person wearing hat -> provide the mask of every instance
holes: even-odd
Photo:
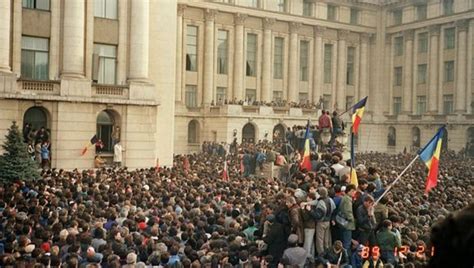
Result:
[[[288,247],[283,253],[283,255],[280,262],[284,265],[297,266],[301,268],[305,265],[308,255],[307,251],[302,247],[298,246],[298,236],[295,234],[291,234],[288,238]]]

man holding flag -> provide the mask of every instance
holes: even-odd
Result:
[[[358,180],[356,172],[354,168],[355,166],[355,156],[354,139],[354,135],[358,135],[358,130],[365,108],[368,96],[367,96],[361,100],[352,107],[352,117],[351,140],[351,170],[350,174],[351,184],[354,184],[357,188],[358,184]]]
[[[301,161],[300,168],[301,170],[306,169],[307,171],[311,171],[312,169],[311,161],[310,156],[310,131],[310,121],[308,120],[306,128],[306,130],[304,138],[304,153],[302,159],[302,163]]]

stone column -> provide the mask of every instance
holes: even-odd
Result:
[[[466,69],[467,61],[467,53],[466,49],[467,45],[467,40],[468,20],[461,20],[456,22],[456,24],[458,35],[457,59],[456,60],[457,65],[456,68],[456,90],[455,97],[456,95],[455,111],[457,114],[466,113],[466,83],[467,67]]]
[[[233,97],[238,100],[236,101],[243,100],[244,68],[244,43],[243,45],[244,39],[244,25],[247,15],[243,14],[237,13],[234,18],[235,26],[235,47],[234,60],[233,93]]]
[[[85,0],[78,0],[76,1],[64,1],[64,12],[63,43],[63,56],[62,77],[82,78],[84,77],[85,37]]]
[[[131,1],[130,30],[130,49],[129,56],[130,54],[129,76],[129,80],[132,80],[140,82],[144,82],[148,80],[149,52],[149,0],[144,0],[140,1]]]
[[[429,28],[430,37],[429,64],[428,97],[428,112],[431,114],[436,114],[438,109],[438,103],[437,99],[438,95],[438,52],[440,29],[440,25],[434,25]]]
[[[210,104],[213,98],[213,94],[214,90],[213,86],[214,74],[214,27],[214,23],[216,11],[208,9],[205,12],[205,29],[204,52],[204,72],[203,95],[203,104],[206,105]]]
[[[177,20],[177,41],[176,64],[176,82],[175,101],[183,101],[182,94],[183,60],[183,26],[184,28],[183,21],[183,17],[186,5],[180,4],[178,5]]]
[[[360,53],[360,69],[359,67],[360,72],[359,89],[359,94],[358,99],[361,99],[368,95],[369,90],[368,89],[368,77],[369,73],[368,54],[368,47],[370,38],[370,34],[364,33],[362,33],[360,37],[361,38]]]
[[[127,76],[127,50],[128,42],[127,38],[128,34],[128,13],[130,2],[127,0],[119,0],[118,3],[119,32],[118,40],[117,55],[117,83],[122,85],[126,84]]]
[[[263,21],[264,30],[263,39],[263,57],[262,62],[263,60],[262,73],[262,94],[261,100],[263,101],[270,102],[272,99],[272,87],[271,89],[272,81],[272,75],[271,71],[272,59],[272,31],[271,27],[274,23],[276,19],[270,18],[265,18]]]
[[[298,102],[298,98],[299,90],[298,81],[299,83],[298,74],[299,67],[298,64],[298,30],[302,23],[298,23],[290,22],[290,34],[289,55],[288,88],[288,100],[294,102]]]
[[[346,85],[346,75],[347,61],[346,63],[347,51],[346,40],[350,31],[342,30],[338,30],[338,42],[337,65],[337,69],[336,92],[336,109],[339,111],[343,111],[345,107]]]
[[[403,65],[404,71],[403,76],[404,84],[403,82],[402,112],[407,114],[411,113],[412,107],[411,103],[412,95],[412,91],[413,59],[413,46],[414,30],[408,30],[404,32],[405,49],[404,52],[404,67]]]
[[[389,101],[388,114],[393,115],[394,108],[393,95],[393,87],[394,75],[393,66],[392,43],[392,37],[389,33],[385,35],[384,61],[387,63],[384,67],[385,74],[383,78],[388,83],[384,84],[385,87],[386,85],[389,90]]]
[[[314,51],[313,75],[314,79],[313,86],[313,102],[318,103],[321,96],[322,96],[323,80],[324,65],[323,54],[323,43],[322,36],[324,35],[325,27],[319,26],[315,26],[314,31],[315,40]]]
[[[60,1],[50,1],[51,23],[51,30],[49,48],[49,77],[51,80],[59,78],[59,67],[60,37],[60,22],[61,18]]]
[[[0,43],[0,73],[2,72],[7,73],[11,73],[10,60],[10,52],[11,42],[10,35],[11,9],[12,9],[11,5],[11,1],[0,1],[0,36],[2,37],[2,41]]]

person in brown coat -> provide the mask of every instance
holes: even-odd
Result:
[[[301,244],[303,243],[304,233],[303,219],[301,210],[294,197],[288,197],[286,201],[286,206],[288,207],[292,233],[298,235],[298,243]]]

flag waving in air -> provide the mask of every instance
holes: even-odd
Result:
[[[428,175],[426,184],[425,193],[427,193],[433,188],[437,185],[437,181],[439,165],[440,155],[443,140],[443,136],[445,131],[445,126],[442,126],[438,131],[434,137],[428,143],[419,153],[419,157],[425,164],[428,168]]]
[[[361,100],[353,106],[352,117],[352,132],[355,134],[359,133],[358,132],[358,128],[362,118],[367,100],[368,97],[367,96]]]
[[[99,142],[99,140],[97,136],[98,135],[94,135],[90,140],[88,144],[84,146],[84,147],[81,152],[81,156],[85,155],[85,154],[90,147],[94,145],[98,142]]]
[[[304,140],[305,138],[304,148],[304,152],[302,160],[300,167],[302,169],[306,169],[307,171],[311,171],[312,167],[311,165],[310,152],[310,122],[308,119]]]
[[[227,181],[229,180],[228,170],[227,165],[227,161],[225,157],[224,162],[224,167],[222,173],[222,180]]]

